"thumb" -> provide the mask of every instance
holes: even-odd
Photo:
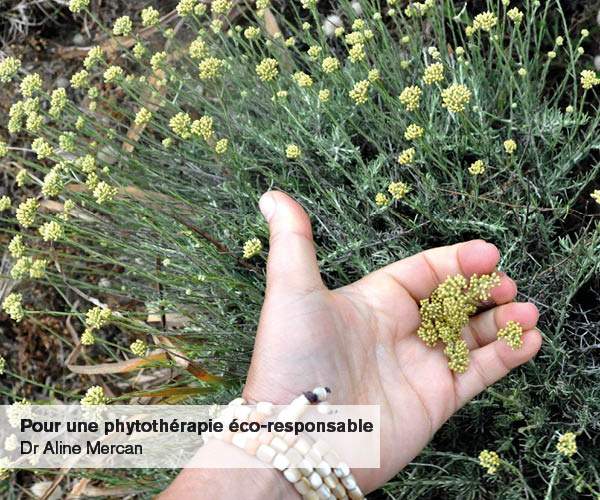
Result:
[[[269,225],[270,235],[270,246],[267,267],[267,294],[276,291],[292,291],[307,292],[324,287],[317,263],[310,221],[308,216],[302,207],[284,192],[269,191],[262,196],[259,202],[259,206],[262,213]]]

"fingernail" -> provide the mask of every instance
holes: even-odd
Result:
[[[259,202],[259,206],[260,210],[267,222],[269,222],[273,215],[275,211],[276,206],[276,202],[273,196],[270,192],[266,192],[268,193],[263,194]]]

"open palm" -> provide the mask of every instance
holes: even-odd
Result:
[[[463,335],[471,351],[471,364],[465,374],[455,374],[449,370],[442,347],[429,348],[415,335],[419,324],[419,300],[428,296],[448,276],[459,274],[466,276],[494,272],[499,259],[499,252],[493,245],[479,240],[429,250],[385,267],[348,286],[331,291],[323,285],[317,264],[309,219],[303,209],[286,194],[271,191],[261,198],[260,208],[270,225],[270,248],[267,270],[267,289],[250,370],[244,392],[246,399],[286,404],[301,392],[323,385],[332,388],[331,402],[338,404],[381,404],[381,468],[377,470],[358,470],[355,474],[363,490],[369,491],[381,485],[417,455],[440,426],[460,407],[488,386],[534,356],[541,344],[541,336],[535,329],[538,313],[532,304],[512,302],[517,292],[514,282],[503,274],[499,286],[492,290],[494,307],[472,318]],[[497,330],[512,319],[519,322],[526,331],[522,348],[514,351],[496,337]]]

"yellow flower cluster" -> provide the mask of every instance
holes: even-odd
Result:
[[[588,90],[599,84],[600,84],[600,79],[597,75],[595,71],[591,70],[583,70],[580,75],[581,79],[581,84],[584,90]]]
[[[412,163],[414,159],[415,155],[416,152],[414,148],[409,148],[404,150],[398,155],[397,162],[401,165],[406,165]]]
[[[85,396],[80,400],[80,404],[86,406],[103,405],[107,404],[108,400],[104,392],[104,389],[100,386],[92,386],[87,390]]]
[[[467,369],[469,362],[469,355],[467,347],[461,336],[461,330],[469,323],[469,317],[475,313],[479,303],[489,299],[491,289],[499,284],[500,280],[497,274],[487,275],[474,275],[468,280],[460,275],[449,277],[435,289],[429,298],[421,300],[420,307],[421,325],[416,334],[428,345],[432,347],[440,341],[446,344],[445,353],[449,361],[449,366],[451,370],[461,373]]]
[[[11,240],[8,246],[8,250],[13,258],[21,258],[24,254],[26,249],[23,243],[23,238],[21,234],[16,234]]]
[[[503,145],[505,150],[507,154],[511,155],[515,153],[517,149],[517,144],[513,139],[509,139],[504,141]]]
[[[25,76],[21,82],[20,87],[21,93],[26,97],[31,97],[42,89],[43,82],[41,76],[36,73]]]
[[[8,83],[16,75],[19,70],[21,66],[21,62],[19,59],[12,57],[6,57],[0,64],[0,83]]]
[[[560,436],[558,442],[556,446],[557,451],[561,454],[567,457],[573,456],[577,451],[576,434],[572,432],[566,432]]]
[[[87,311],[86,314],[85,323],[86,327],[95,330],[99,329],[107,325],[110,320],[112,316],[112,311],[108,308],[104,308],[96,306]]]
[[[188,113],[183,112],[179,112],[171,118],[169,122],[169,126],[173,131],[176,134],[180,137],[185,140],[189,139],[191,136],[191,128],[192,120]]]
[[[123,16],[115,20],[113,27],[113,34],[116,36],[127,36],[131,34],[133,27],[132,21],[129,16]]]
[[[487,450],[483,450],[479,455],[479,462],[481,466],[486,469],[488,474],[496,474],[497,470],[500,465],[500,458],[496,452]]]
[[[121,67],[114,65],[107,68],[103,74],[104,79],[106,83],[116,83],[123,79],[124,75],[124,71]]]
[[[250,26],[244,30],[244,35],[246,39],[251,40],[255,39],[259,37],[261,32],[260,28],[259,28],[255,26]]]
[[[196,59],[203,59],[207,57],[209,53],[207,44],[200,36],[193,41],[191,43],[188,49],[188,52],[191,58]]]
[[[89,50],[83,63],[84,67],[89,70],[98,64],[104,62],[104,54],[103,49],[99,46],[95,46]]]
[[[410,188],[406,183],[402,182],[391,182],[388,187],[388,191],[391,195],[393,199],[397,201],[402,199],[409,192]]]
[[[253,238],[246,241],[243,246],[243,259],[249,259],[259,254],[262,249],[262,245],[261,241],[257,238]]]
[[[301,71],[294,73],[293,78],[294,80],[298,85],[299,86],[303,88],[311,87],[313,85],[313,81],[311,77],[307,74]]]
[[[77,137],[74,132],[66,132],[58,136],[58,144],[60,148],[68,153],[75,153],[75,140]]]
[[[22,295],[19,293],[10,293],[4,300],[2,304],[2,308],[9,316],[12,319],[16,322],[20,322],[24,316],[24,310],[22,306]]]
[[[22,278],[28,274],[31,267],[32,261],[32,257],[22,257],[17,259],[10,271],[10,275],[12,279],[18,280]]]
[[[197,0],[180,0],[176,8],[178,15],[183,17],[193,15]]]
[[[371,83],[367,80],[361,80],[354,85],[353,89],[349,91],[349,95],[357,105],[362,105],[366,103],[368,99],[368,91]]]
[[[331,93],[329,89],[323,89],[319,91],[318,97],[320,102],[326,102],[330,99]]]
[[[487,11],[477,15],[474,20],[473,25],[474,30],[481,30],[486,32],[490,32],[497,24],[498,20],[496,16],[491,11]]]
[[[30,277],[34,279],[40,279],[44,277],[48,261],[45,259],[36,259],[32,261],[31,266],[29,270]]]
[[[152,6],[145,8],[141,11],[140,15],[142,20],[142,27],[151,27],[155,26],[159,23],[160,17],[160,12],[156,9]]]
[[[520,24],[522,21],[524,16],[523,12],[516,7],[514,7],[507,12],[507,16],[516,24]]]
[[[27,183],[29,179],[29,174],[27,170],[25,169],[21,169],[17,174],[15,178],[16,183],[18,187],[24,187]]]
[[[286,148],[286,157],[290,159],[298,159],[301,155],[301,151],[300,147],[295,144],[288,144]]]
[[[320,56],[322,52],[323,48],[317,45],[315,45],[308,48],[307,53],[309,57],[309,58],[313,60],[317,60]]]
[[[196,137],[201,137],[208,142],[212,138],[214,134],[213,125],[213,118],[209,116],[205,115],[199,119],[192,122],[190,130],[192,135]]]
[[[74,13],[78,13],[82,10],[88,7],[90,0],[70,0],[69,5],[69,9]]]
[[[28,199],[20,203],[17,209],[16,214],[16,218],[19,223],[22,227],[26,228],[30,227],[34,223],[37,212],[39,205],[38,201],[34,198],[28,198]]]
[[[163,51],[153,54],[150,61],[151,67],[155,72],[164,67],[168,57],[166,52]]]
[[[523,334],[523,330],[520,324],[516,321],[510,320],[505,327],[499,330],[497,334],[498,338],[502,338],[513,350],[520,349],[523,344],[522,336]]]
[[[83,156],[76,159],[74,163],[75,167],[85,173],[90,174],[96,170],[96,160],[91,154],[87,154]]]
[[[0,197],[0,212],[6,211],[7,210],[11,208],[12,203],[11,198],[6,195],[4,195]]]
[[[356,43],[358,44],[353,45],[349,51],[349,57],[351,62],[354,63],[362,61],[366,59],[366,54],[364,48],[364,44],[360,43]]]
[[[425,16],[430,9],[434,6],[434,0],[426,0],[423,2],[413,2],[405,8],[404,12],[407,17],[410,18],[414,16],[418,16],[420,17]]]
[[[590,197],[596,201],[596,203],[600,204],[600,189],[596,189],[591,193]]]
[[[85,329],[81,337],[80,341],[82,345],[87,346],[93,345],[95,343],[96,339],[93,332],[89,329]]]
[[[227,138],[223,138],[223,139],[218,140],[215,146],[215,152],[220,155],[225,153],[227,151],[229,142]]]
[[[327,57],[323,59],[322,64],[322,69],[326,74],[330,74],[336,71],[340,68],[340,64],[339,60],[335,57]]]
[[[405,139],[408,140],[415,140],[419,139],[423,136],[424,132],[423,128],[416,124],[410,124],[406,129],[404,135]]]
[[[64,234],[64,230],[62,225],[55,221],[50,221],[45,223],[39,228],[39,232],[42,237],[44,241],[56,241],[63,237]]]
[[[388,205],[389,205],[390,201],[388,196],[383,193],[380,192],[376,194],[375,198],[375,202],[378,207],[384,207]]]
[[[77,72],[77,73],[73,74],[70,80],[71,86],[76,89],[87,88],[89,85],[89,75],[88,71],[84,69]]]
[[[464,373],[468,368],[470,360],[468,347],[466,343],[463,339],[457,339],[449,342],[444,349],[444,353],[448,360],[448,366],[451,371],[458,373]]]
[[[469,173],[474,176],[480,175],[484,173],[486,169],[485,163],[481,160],[476,160],[476,161],[472,163],[468,169]]]
[[[256,0],[256,7],[259,11],[262,10],[269,8],[271,3],[270,4],[270,0]]]
[[[226,14],[232,9],[232,4],[230,0],[213,0],[211,7],[213,14],[222,15]]]
[[[255,70],[259,78],[263,81],[272,81],[277,78],[279,73],[278,68],[278,63],[276,59],[270,58],[265,58],[256,66]]]
[[[58,119],[63,111],[67,104],[68,100],[66,89],[62,88],[54,90],[51,95],[49,113],[52,118]]]
[[[130,345],[130,349],[134,355],[138,356],[139,357],[144,357],[146,354],[148,350],[148,345],[143,340],[139,339],[138,339],[131,344]]]
[[[201,61],[199,65],[199,78],[202,80],[213,80],[218,78],[221,76],[221,72],[225,64],[223,60],[213,57],[208,57]]]
[[[358,31],[354,31],[354,32],[349,33],[344,37],[347,44],[351,46],[358,44],[364,44],[365,40],[364,34],[362,32]]]
[[[147,109],[145,108],[141,108],[137,113],[134,121],[135,125],[140,126],[146,125],[150,121],[152,117],[152,113]]]
[[[399,97],[401,103],[407,111],[414,111],[418,109],[420,105],[420,101],[422,94],[422,90],[417,86],[411,86],[404,88]]]
[[[433,63],[435,64],[428,65],[425,69],[423,76],[423,80],[425,84],[430,85],[440,82],[444,80],[444,67],[442,63]]]
[[[469,103],[471,98],[471,92],[465,85],[459,84],[454,84],[442,91],[442,106],[446,108],[451,112],[458,113],[465,111],[466,107]]]
[[[97,203],[101,204],[112,201],[118,193],[118,189],[110,185],[104,181],[100,181],[93,189],[93,195]]]

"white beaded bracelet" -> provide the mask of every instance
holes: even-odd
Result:
[[[347,464],[340,462],[339,457],[325,441],[316,441],[308,435],[298,436],[293,433],[277,433],[261,432],[256,438],[240,433],[228,432],[213,434],[213,437],[232,444],[281,472],[286,480],[291,483],[302,498],[310,500],[329,499],[349,499],[356,500],[365,498]],[[323,407],[323,412],[327,412],[326,402],[330,389],[323,387],[318,387],[310,391],[306,392],[294,399],[277,417],[277,421],[295,421],[300,418],[308,406],[315,403]],[[242,398],[235,398],[218,419],[225,421],[232,418],[244,421],[252,417],[253,421],[261,421],[273,415],[273,404],[268,402],[257,402],[255,412],[245,405],[246,401]]]

